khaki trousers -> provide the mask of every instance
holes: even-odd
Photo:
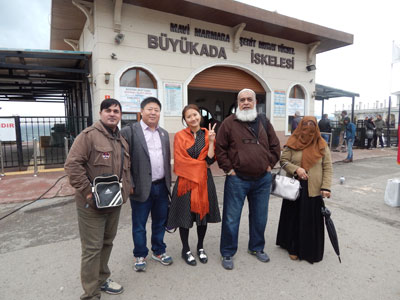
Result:
[[[345,133],[344,131],[340,131],[339,137],[339,141],[338,148],[343,148],[344,150],[347,146],[347,143],[345,139],[344,138],[344,133]],[[344,145],[342,144],[345,143]]]
[[[81,259],[81,281],[84,292],[80,299],[100,299],[100,286],[107,280],[110,275],[110,271],[108,267],[108,263],[113,245],[113,241],[116,235],[117,231],[121,207],[116,208],[115,210],[109,213],[100,213],[90,207],[86,208],[77,203],[77,207],[78,223],[81,241],[82,254]]]

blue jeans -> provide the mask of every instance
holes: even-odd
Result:
[[[223,213],[220,251],[222,256],[233,256],[237,252],[238,244],[238,234],[241,214],[246,195],[249,203],[249,238],[248,249],[251,251],[263,251],[265,244],[265,239],[264,235],[267,222],[268,212],[268,208],[270,192],[272,177],[270,172],[258,180],[250,181],[243,180],[236,176],[227,176],[225,180]]]
[[[146,225],[150,211],[152,220],[151,249],[155,255],[165,253],[166,245],[163,240],[165,232],[165,227],[168,211],[168,191],[165,182],[157,184],[152,184],[149,198],[145,202],[141,202],[130,200],[132,211],[132,233],[134,245],[133,254],[136,257],[146,257],[149,251],[147,247],[146,230]]]
[[[353,159],[353,153],[352,148],[354,143],[354,139],[347,139],[347,150],[348,154],[346,159],[350,160]]]
[[[321,133],[322,138],[328,143],[329,143],[329,139],[330,135],[328,134]]]

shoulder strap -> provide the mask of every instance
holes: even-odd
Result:
[[[265,115],[261,113],[262,114],[258,114],[258,117],[259,115],[261,121],[266,133],[268,134],[267,125],[269,121],[267,117]]]
[[[119,179],[121,183],[122,181],[123,170],[124,162],[124,146],[121,140],[121,162],[120,175]]]

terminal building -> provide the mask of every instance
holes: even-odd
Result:
[[[290,124],[296,110],[303,115],[315,115],[314,102],[332,97],[332,91],[336,97],[345,95],[353,98],[359,95],[329,88],[329,92],[320,93],[315,81],[316,66],[316,55],[353,44],[353,35],[230,0],[209,1],[205,0],[171,0],[165,1],[147,0],[52,0],[50,50],[0,49],[0,101],[48,101],[65,103],[65,117],[52,118],[50,111],[47,119],[18,116],[2,117],[0,121],[10,127],[0,131],[5,167],[23,170],[31,166],[35,139],[39,142],[39,165],[62,165],[66,152],[79,132],[99,118],[100,101],[108,97],[117,99],[122,103],[123,115],[122,125],[140,119],[140,103],[146,97],[155,95],[162,103],[160,125],[169,131],[171,137],[182,128],[181,113],[186,104],[198,104],[205,122],[219,123],[235,111],[237,93],[244,88],[253,89],[257,96],[257,111],[269,117],[283,145],[290,134]]]
[[[182,129],[181,112],[184,106],[192,103],[199,106],[205,119],[220,122],[235,110],[236,95],[243,88],[251,88],[257,93],[257,111],[267,114],[281,138],[289,134],[291,117],[297,109],[303,115],[314,115],[316,54],[353,44],[353,35],[229,0],[214,1],[196,0],[145,1],[137,0],[97,0],[91,1],[71,0],[52,0],[51,49],[78,51],[91,54],[89,79],[92,116],[97,120],[100,103],[106,96],[120,100],[123,106],[123,123],[140,119],[140,101],[148,96],[157,96],[163,105],[160,124],[172,134]]]

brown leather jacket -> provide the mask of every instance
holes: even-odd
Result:
[[[128,198],[131,187],[130,170],[129,146],[125,139],[117,131],[117,137],[113,137],[107,130],[99,120],[96,123],[82,131],[75,140],[71,148],[64,166],[72,186],[76,189],[75,198],[78,205],[83,206],[87,203],[93,208],[96,208],[93,199],[87,200],[85,197],[91,193],[91,181],[97,176],[104,174],[115,174],[120,176],[121,164],[121,143],[124,148],[124,163],[122,177],[122,195],[124,204]],[[97,210],[103,212],[109,212],[113,208]]]
[[[233,169],[243,175],[251,177],[259,177],[267,171],[268,166],[274,167],[279,160],[280,156],[280,143],[272,125],[268,120],[266,125],[267,130],[259,119],[258,132],[258,139],[252,132],[246,122],[239,121],[234,114],[224,120],[218,131],[216,142],[216,155],[219,167],[228,172]]]

